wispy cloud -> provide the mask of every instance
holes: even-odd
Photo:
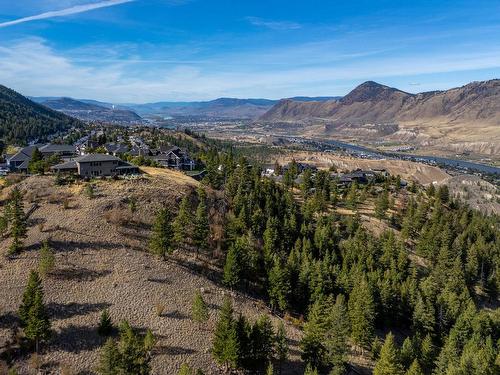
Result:
[[[25,17],[10,21],[0,23],[0,28],[38,20],[48,19],[58,17],[62,17],[81,13],[86,12],[97,9],[109,7],[132,2],[137,0],[106,0],[95,3],[91,3],[79,5],[60,10],[50,11],[31,16]]]
[[[268,20],[257,17],[246,17],[246,20],[251,24],[258,27],[262,27],[267,28],[273,30],[278,30],[282,31],[287,30],[294,30],[302,28],[301,24],[295,22],[287,21]]]

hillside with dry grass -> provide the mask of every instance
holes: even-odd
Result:
[[[42,348],[39,360],[45,374],[60,374],[63,367],[75,374],[94,374],[103,340],[96,332],[101,311],[108,308],[115,324],[126,319],[136,328],[152,330],[158,341],[154,351],[152,366],[153,374],[175,374],[181,365],[186,362],[208,374],[220,373],[209,352],[217,313],[224,299],[230,292],[211,281],[217,275],[201,274],[195,271],[200,262],[190,254],[179,254],[166,262],[147,252],[150,227],[157,209],[164,204],[175,207],[180,198],[197,187],[198,183],[180,173],[165,170],[145,169],[149,173],[140,179],[124,181],[95,181],[93,199],[84,194],[84,183],[65,186],[55,186],[53,177],[40,176],[27,178],[16,184],[24,193],[26,211],[36,203],[36,207],[29,219],[29,229],[24,251],[10,260],[5,259],[9,238],[1,241],[0,290],[0,352],[4,351],[8,342],[12,340],[12,329],[19,323],[16,316],[29,271],[37,268],[41,242],[47,239],[55,251],[56,269],[44,281],[45,298],[54,333],[49,343]],[[264,305],[238,294],[231,294],[236,311],[254,319],[269,312]],[[201,328],[191,320],[191,301],[196,290],[201,290],[209,307],[209,322]],[[287,325],[287,331],[291,347],[291,356],[284,373],[301,373],[300,352],[297,345],[301,335],[297,329]],[[20,374],[33,374],[33,360],[25,353],[16,362]],[[8,195],[13,186],[4,188],[1,194],[2,202]],[[129,203],[133,198],[137,209],[132,213]]]

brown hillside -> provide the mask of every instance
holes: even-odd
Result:
[[[179,173],[148,168],[149,175],[140,180],[118,181],[97,181],[95,187],[95,198],[90,199],[82,193],[84,184],[58,187],[53,184],[54,177],[31,177],[17,184],[25,193],[25,210],[35,202],[40,205],[30,217],[28,236],[25,241],[25,251],[10,261],[5,258],[9,240],[5,239],[0,242],[0,284],[0,353],[4,350],[12,329],[17,323],[16,314],[30,269],[37,268],[40,243],[47,238],[55,251],[57,268],[53,275],[44,281],[45,300],[51,318],[54,335],[49,345],[44,345],[41,356],[48,374],[61,374],[60,366],[67,365],[78,374],[93,374],[98,361],[100,347],[105,341],[95,333],[101,311],[108,308],[115,323],[127,318],[134,327],[151,329],[158,339],[153,361],[153,374],[176,374],[182,363],[187,362],[194,367],[201,368],[207,374],[219,374],[209,351],[218,309],[229,292],[187,267],[185,263],[196,262],[193,256],[175,256],[169,261],[164,261],[146,252],[151,224],[157,209],[164,204],[174,207],[182,196],[197,186],[197,182]],[[190,320],[191,303],[195,290],[204,289],[204,298],[209,306],[210,318],[206,327],[199,327]],[[301,374],[299,347],[300,331],[287,325],[291,348],[291,359],[283,373]],[[233,296],[234,309],[253,319],[268,311],[263,305],[241,296]],[[29,368],[29,358],[23,357],[16,360],[21,375],[34,373]],[[128,205],[129,197],[137,200],[137,209],[133,214]],[[165,305],[163,316],[157,316],[156,305]],[[3,190],[0,199],[4,200],[10,187]]]

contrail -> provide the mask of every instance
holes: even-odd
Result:
[[[126,3],[132,2],[137,0],[106,0],[97,3],[93,3],[74,6],[69,8],[55,11],[50,11],[36,15],[26,17],[18,19],[11,21],[0,23],[0,28],[37,20],[47,19],[56,17],[60,17],[70,15],[81,13],[101,8],[109,7]]]

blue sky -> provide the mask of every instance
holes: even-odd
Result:
[[[475,80],[500,79],[500,2],[481,0],[400,1],[274,0],[35,0],[0,1],[0,83],[13,88],[26,95],[47,96],[68,96],[118,102],[139,102],[213,99],[219,97],[249,97],[278,98],[305,95],[313,96],[344,95],[362,81],[373,80],[411,92],[452,88]]]

